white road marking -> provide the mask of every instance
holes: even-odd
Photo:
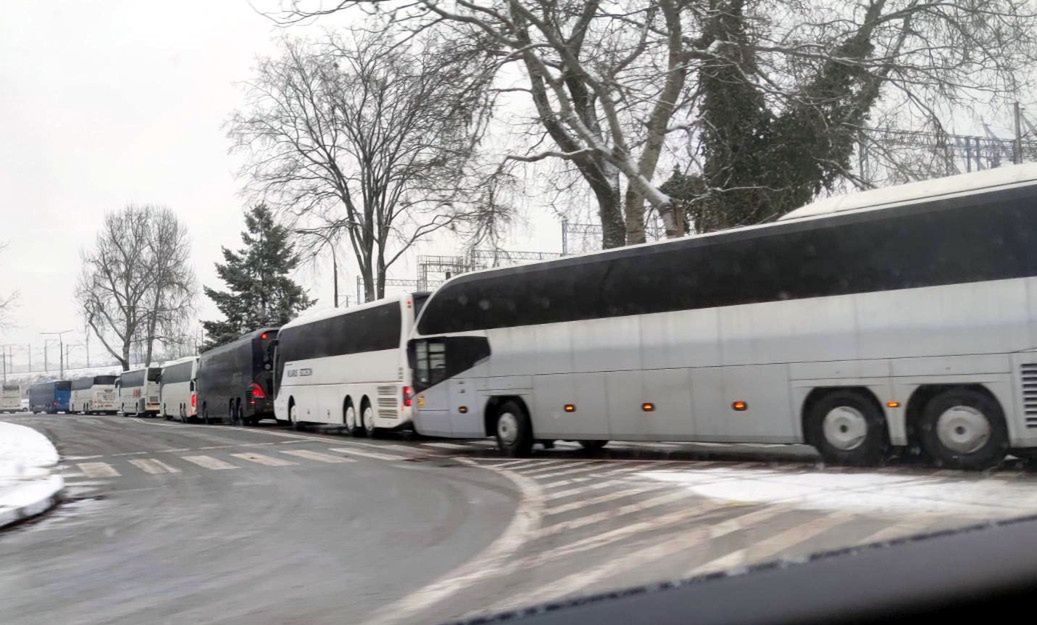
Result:
[[[105,456],[102,454],[95,455],[68,456],[64,456],[64,460],[71,461],[85,460],[92,459],[101,458]]]
[[[534,591],[520,594],[479,612],[486,613],[551,601],[570,595],[609,578],[620,577],[624,571],[641,567],[680,551],[695,547],[730,533],[750,527],[754,524],[767,520],[779,513],[788,510],[774,507],[743,514],[714,526],[703,525],[670,539],[633,552],[623,557],[609,559],[602,565],[588,569],[584,569],[543,586]]]
[[[539,479],[545,479],[574,473],[593,472],[606,468],[611,465],[604,462],[584,465],[575,467],[571,466],[561,469],[554,467],[540,468],[524,471],[525,475]]]
[[[903,538],[923,533],[938,521],[934,519],[923,517],[921,518],[905,519],[877,531],[861,540],[857,541],[856,545],[863,545],[887,541],[899,538]]]
[[[557,506],[548,506],[546,513],[552,515],[560,514],[589,507],[595,505],[638,494],[644,494],[663,489],[658,485],[653,485],[649,486],[637,486],[607,493],[599,496],[586,499],[577,499],[568,503]]]
[[[385,605],[365,621],[365,625],[390,625],[404,621],[413,621],[415,616],[485,578],[488,573],[506,567],[508,563],[516,559],[516,555],[540,525],[543,509],[543,497],[540,488],[535,481],[516,473],[478,464],[465,458],[459,458],[459,462],[493,471],[512,481],[519,490],[522,498],[510,523],[493,542],[477,555],[432,583],[398,600]]]
[[[213,470],[220,470],[235,469],[240,468],[234,465],[214,457],[203,455],[197,455],[195,456],[181,456],[182,459],[205,468]]]
[[[282,466],[297,465],[297,463],[287,460],[254,453],[236,453],[230,454],[231,456],[259,464],[270,466]]]
[[[588,482],[597,482],[601,480],[609,480],[615,477],[619,477],[645,470],[648,467],[640,466],[628,466],[624,467],[598,466],[593,472],[580,476],[572,476],[568,477],[548,483],[546,487],[549,491]],[[556,494],[551,493],[552,497]]]
[[[700,565],[695,566],[688,573],[689,577],[714,571],[730,569],[747,565],[751,561],[760,562],[770,559],[784,551],[839,525],[849,522],[853,519],[852,515],[841,513],[832,513],[795,526],[786,530],[769,536],[747,548],[739,549]]]
[[[689,498],[689,492],[667,492],[663,494],[616,508],[549,525],[545,527],[538,533],[538,537],[550,536],[605,521],[613,520],[617,517],[642,511],[655,507],[667,505],[676,501]],[[711,503],[712,507],[718,507],[721,503]]]
[[[378,450],[393,450],[410,454],[420,453],[423,451],[418,447],[399,444],[390,444],[392,443],[378,444],[355,441],[351,441],[347,445],[354,446],[361,446],[366,448],[370,448]]]
[[[327,463],[336,463],[355,462],[355,459],[308,450],[280,450],[280,453],[316,461]]]
[[[440,442],[424,442],[419,444],[421,447],[430,447],[451,450],[466,450],[471,449],[471,446],[463,444]]]
[[[77,465],[80,470],[87,476],[92,478],[115,477],[119,477],[121,474],[109,464],[102,462],[85,462]]]
[[[132,459],[128,461],[147,473],[151,474],[180,473],[179,469],[170,466],[156,459]]]
[[[403,456],[375,452],[364,450],[359,450],[351,448],[330,448],[330,451],[351,455],[387,461],[400,461],[408,459]]]

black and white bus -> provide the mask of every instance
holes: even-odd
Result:
[[[178,418],[185,423],[196,417],[197,409],[197,402],[196,381],[199,357],[192,356],[164,364],[161,374],[160,397],[160,415],[167,419]]]
[[[278,385],[275,407],[278,419],[297,425],[304,423],[340,424],[353,435],[373,434],[378,430],[410,428],[412,419],[412,390],[406,358],[406,341],[411,332],[416,314],[428,296],[425,292],[384,299],[348,309],[334,309],[304,316],[285,324],[280,331],[277,353]]]
[[[159,396],[161,369],[156,366],[146,368],[142,367],[123,372],[115,381],[117,412],[124,416],[140,416],[157,415],[159,410]]]
[[[99,376],[85,376],[71,380],[71,390],[69,408],[69,413],[84,413],[88,414],[103,413],[114,414],[116,410],[116,395],[115,384],[118,376],[112,375],[101,375]]]
[[[1037,444],[1037,165],[1024,165],[833,198],[799,209],[777,222],[521,266],[464,274],[445,283],[425,304],[409,347],[417,403],[416,428],[422,434],[465,438],[494,436],[506,454],[526,455],[536,440],[570,439],[595,448],[608,440],[809,443],[828,461],[859,464],[880,463],[891,448],[918,445],[939,464],[969,469],[997,464],[1009,448],[1024,456]]]
[[[211,349],[200,354],[196,371],[196,385],[198,413],[205,422],[229,422],[237,424],[252,424],[262,419],[274,417],[273,402],[273,373],[274,353],[278,332],[277,328],[263,328],[247,334],[227,344]]]

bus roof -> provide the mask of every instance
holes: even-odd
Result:
[[[298,326],[363,310],[392,302],[399,302],[406,298],[411,298],[425,294],[425,292],[415,292],[375,300],[351,307],[334,308],[326,309],[304,313],[280,327],[282,331],[289,328]]]
[[[1009,165],[997,168],[870,190],[828,197],[794,210],[781,217],[778,222],[857,210],[882,208],[894,205],[981,193],[1000,188],[1037,184],[1037,162],[1017,165]]]

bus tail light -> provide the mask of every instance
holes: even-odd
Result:
[[[251,399],[256,400],[266,399],[267,397],[261,386],[257,383],[253,382],[249,388]]]
[[[402,386],[402,399],[404,407],[411,407],[413,403],[413,397],[412,388],[409,386]]]
[[[191,393],[191,405],[192,409],[196,409],[197,407],[197,394],[195,393]]]

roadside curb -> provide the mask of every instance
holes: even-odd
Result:
[[[7,422],[0,422],[0,492],[0,530],[47,512],[61,501],[65,485],[63,477],[52,473],[60,459],[60,455],[51,441],[44,435],[32,428]]]
[[[44,479],[35,479],[28,482],[4,497],[5,503],[0,505],[0,530],[5,529],[9,526],[42,514],[48,511],[60,502],[64,489],[64,481],[62,477],[57,475],[49,475]],[[12,505],[6,504],[13,501]]]

